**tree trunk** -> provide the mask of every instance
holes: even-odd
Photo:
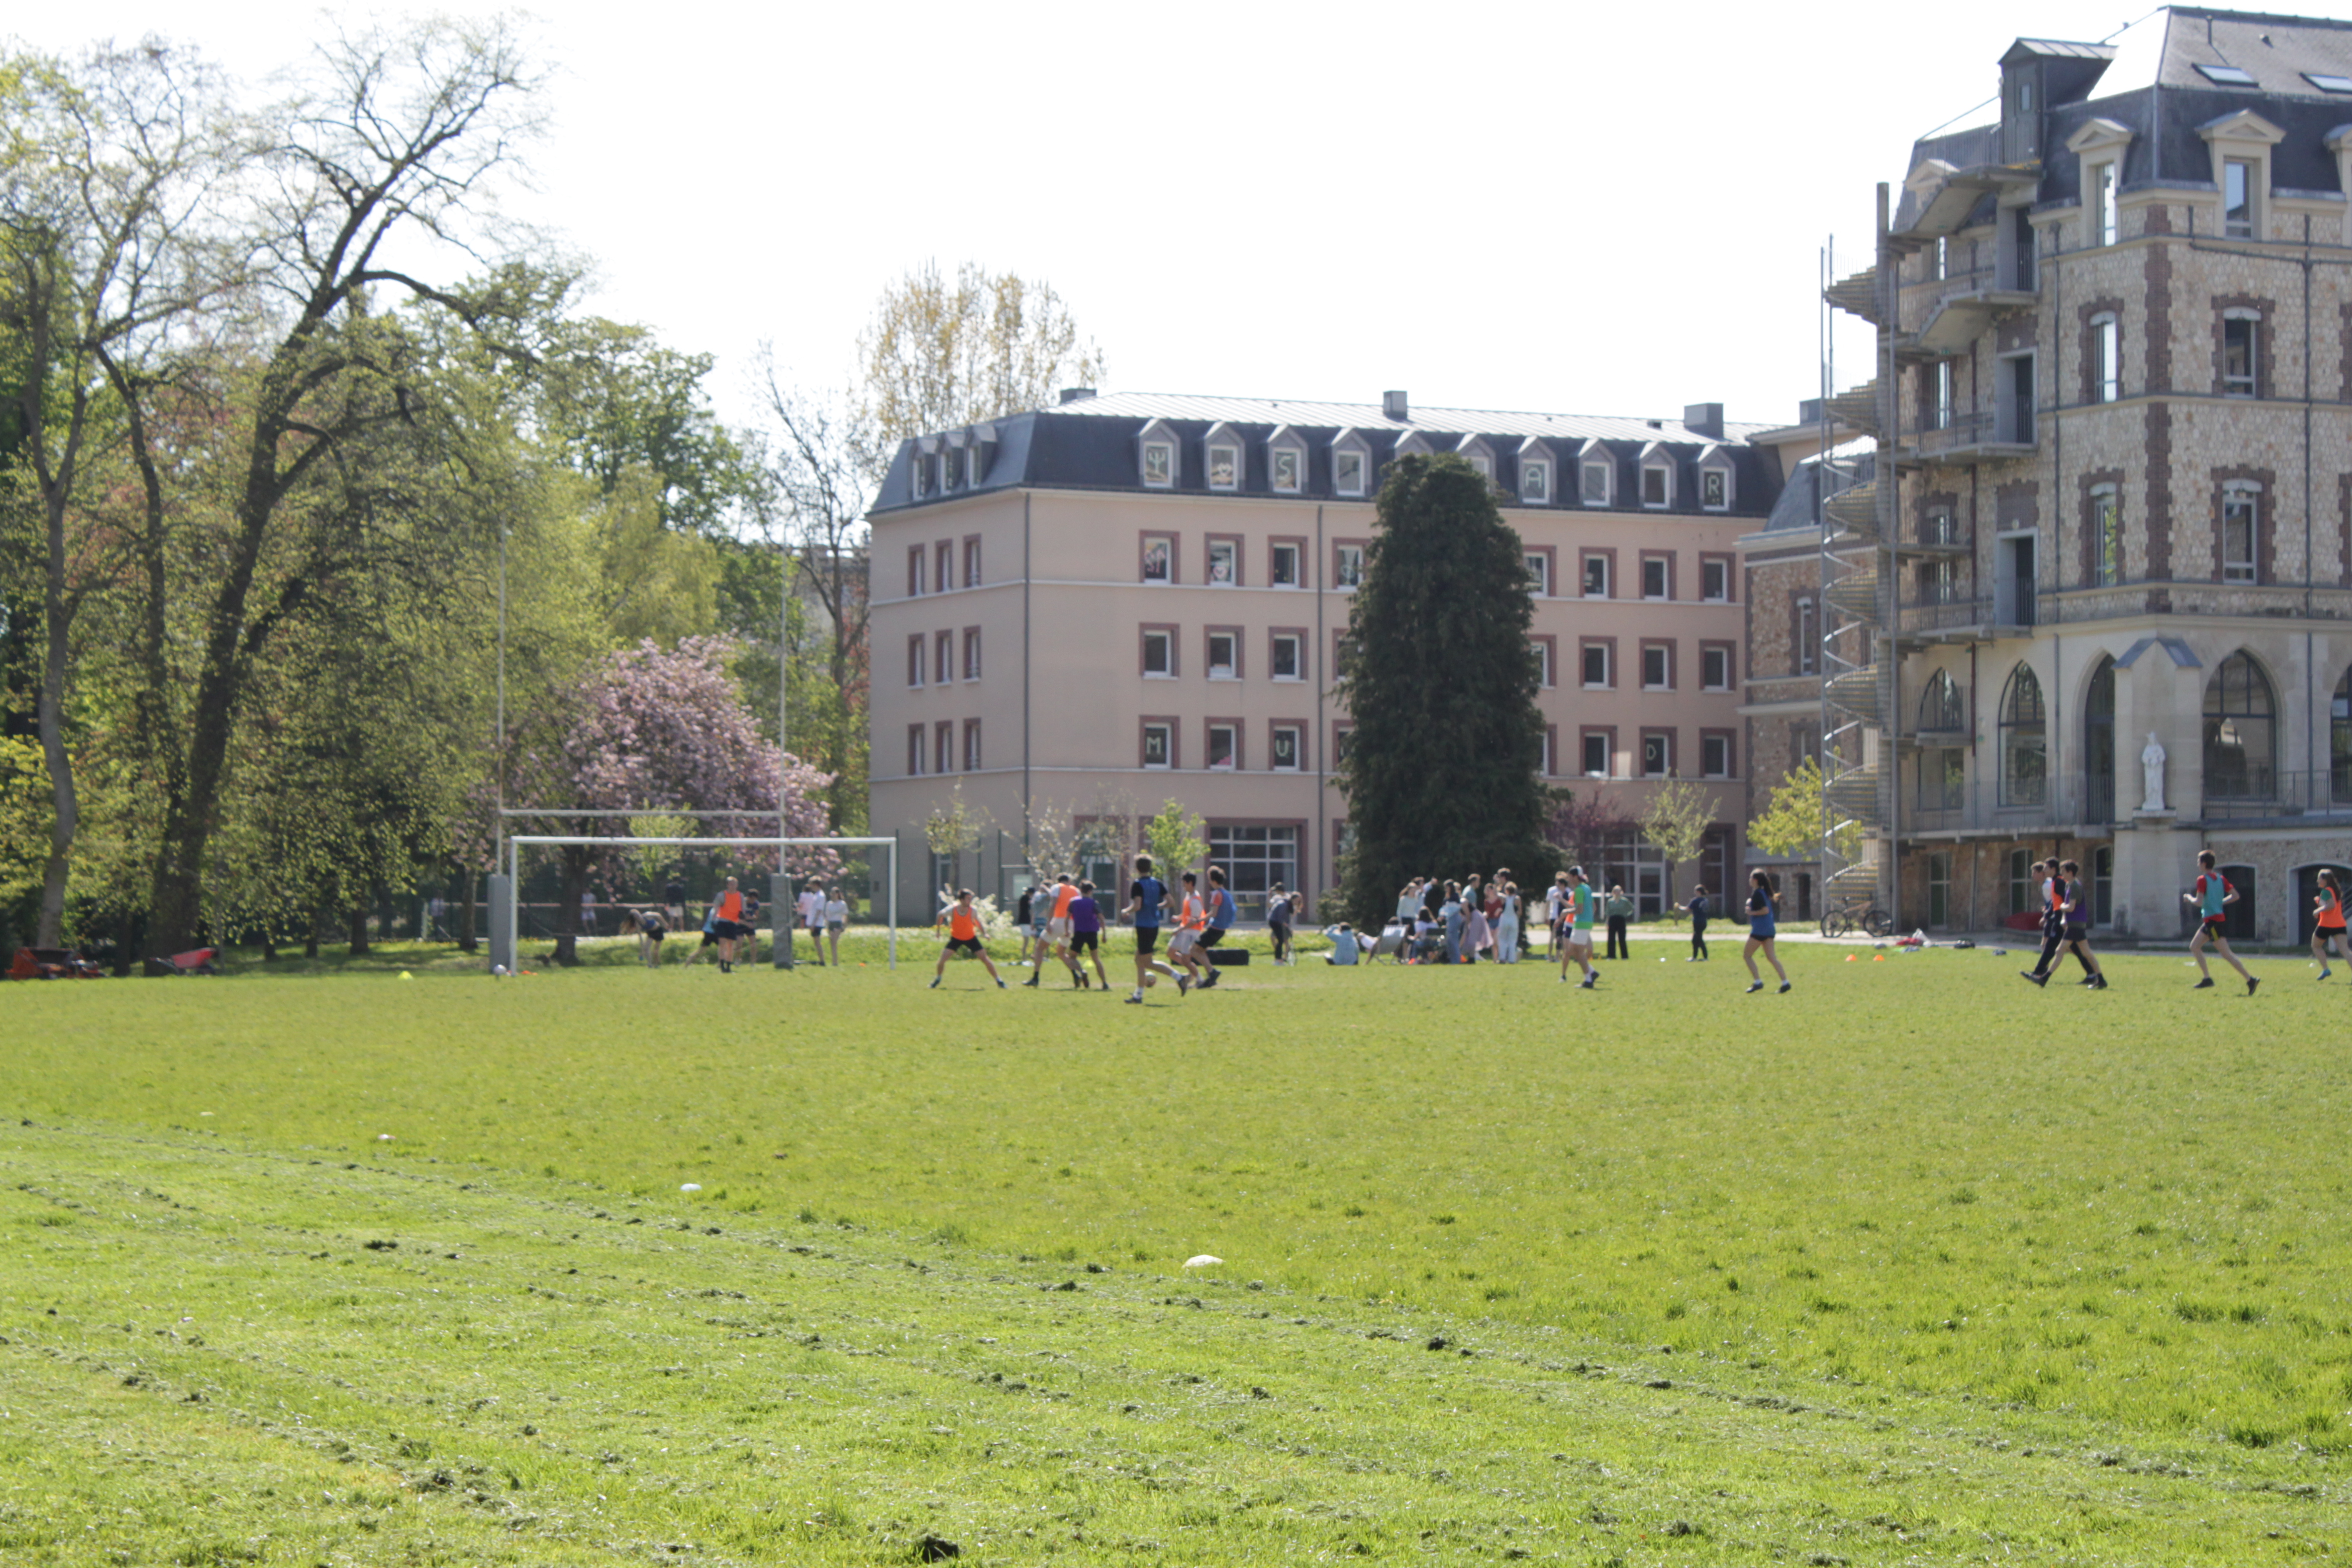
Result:
[[[556,946],[552,961],[562,966],[576,966],[580,962],[577,949],[581,897],[589,883],[591,865],[585,847],[563,847],[561,851],[562,879],[555,919]]]
[[[477,926],[477,906],[474,894],[478,876],[476,869],[469,866],[460,868],[464,882],[458,903],[458,925],[457,941],[461,952],[471,955],[478,951]]]
[[[325,917],[323,905],[317,905],[311,910],[304,949],[304,957],[314,960],[320,956],[322,938],[321,933]]]
[[[353,900],[349,909],[348,921],[348,951],[352,957],[366,956],[372,952],[369,931],[370,908],[367,899],[360,898]]]

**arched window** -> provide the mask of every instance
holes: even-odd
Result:
[[[2270,682],[2253,659],[2242,650],[2229,657],[2215,671],[2206,689],[2203,714],[2203,789],[2207,800],[2268,800],[2274,795],[2275,737],[2275,706]]]
[[[2000,805],[2011,806],[2044,805],[2047,797],[2047,742],[2044,708],[2038,680],[2030,666],[2021,663],[2013,671],[2005,689],[1999,711],[1999,737],[2001,763]]]
[[[1923,731],[1956,731],[1963,727],[1962,709],[1958,690],[1948,671],[1938,669],[1930,678],[1921,699],[1917,728]]]
[[[2337,804],[2352,804],[2352,669],[2348,669],[2333,695],[2330,710],[2331,799]]]
[[[2113,658],[2103,657],[2094,671],[2085,696],[2084,751],[2085,823],[2107,823],[2115,820],[2116,773],[2116,667]]]

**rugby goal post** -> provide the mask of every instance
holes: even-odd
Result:
[[[490,963],[514,972],[519,946],[519,912],[516,891],[519,886],[521,847],[597,846],[611,847],[640,847],[774,849],[781,867],[783,850],[793,847],[887,847],[888,869],[887,913],[888,927],[888,967],[895,971],[897,952],[898,840],[887,837],[706,837],[571,835],[518,835],[506,837],[506,864],[503,874],[490,878]],[[773,966],[786,969],[793,965],[791,936],[794,915],[788,874],[779,871],[772,875],[770,906],[777,910],[779,937],[773,945]],[[630,815],[688,815],[643,811]]]

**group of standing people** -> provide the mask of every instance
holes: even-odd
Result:
[[[1487,879],[1473,872],[1465,882],[1415,877],[1402,889],[1390,929],[1399,939],[1397,957],[1402,963],[1473,963],[1483,960],[1508,964],[1519,962],[1525,915],[1523,899],[1508,868],[1502,868]]]

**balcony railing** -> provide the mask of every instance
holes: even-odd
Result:
[[[2340,767],[2331,770],[2279,773],[2259,768],[2246,769],[2222,785],[2231,793],[2225,795],[2213,793],[2210,784],[2203,805],[2202,818],[2208,822],[2264,821],[2285,817],[2352,817],[2352,768]]]
[[[1905,432],[1902,438],[1906,457],[1914,461],[1958,462],[2026,455],[2032,449],[2036,439],[2032,410],[2004,405],[1992,409],[1952,413],[1937,426]]]

